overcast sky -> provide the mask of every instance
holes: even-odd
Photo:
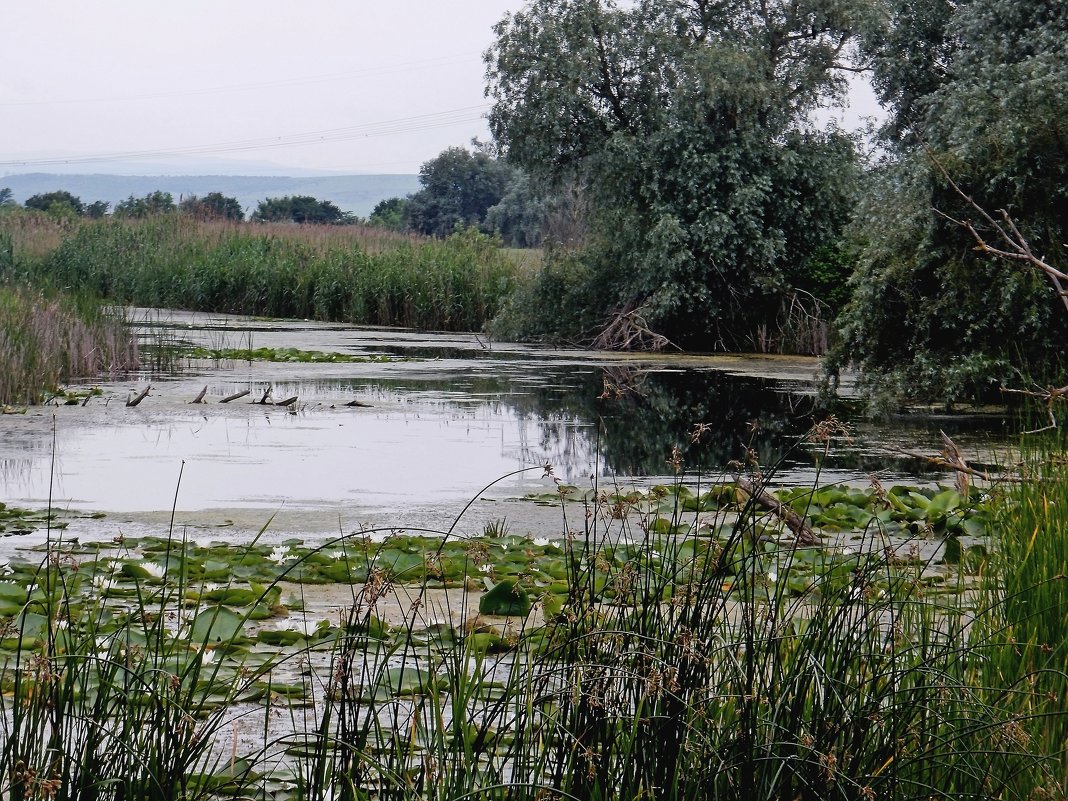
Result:
[[[524,0],[316,0],[304,3],[278,0],[186,0],[166,3],[137,0],[5,2],[0,42],[0,173],[39,171],[109,172],[116,163],[134,161],[157,168],[162,164],[202,164],[208,159],[240,160],[331,172],[409,173],[450,145],[467,145],[473,137],[488,138],[481,53],[493,42],[492,26],[507,12],[521,9]]]

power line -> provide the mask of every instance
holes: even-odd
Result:
[[[455,54],[435,58],[409,61],[351,71],[265,81],[177,90],[122,95],[0,102],[0,108],[32,107],[97,103],[111,103],[183,97],[279,88],[337,81],[439,68],[472,60],[471,54]]]
[[[439,112],[359,125],[319,130],[274,137],[265,137],[210,144],[146,150],[118,152],[66,158],[59,157],[0,161],[0,167],[37,167],[178,156],[205,155],[265,150],[402,134],[471,123],[482,119],[490,104],[483,104]]]

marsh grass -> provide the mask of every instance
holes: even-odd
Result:
[[[67,293],[48,292],[0,282],[0,404],[30,404],[39,402],[63,383],[79,377],[116,376],[136,368],[138,364],[137,343],[120,320],[111,315],[97,302]]]
[[[302,226],[198,222],[177,214],[143,221],[90,220],[62,232],[61,241],[44,251],[14,247],[12,272],[39,282],[71,287],[122,303],[205,311],[412,327],[428,330],[478,330],[495,314],[512,283],[516,268],[493,241],[473,231],[460,232],[443,241],[413,238],[357,226]]]
[[[202,547],[169,538],[122,543],[109,557],[99,552],[72,568],[78,553],[52,548],[34,570],[12,563],[0,599],[26,589],[6,632],[0,793],[10,798],[589,799],[1062,798],[1064,707],[1040,698],[1046,676],[1064,676],[1048,658],[1064,602],[1046,589],[1063,585],[1024,571],[980,602],[933,592],[927,565],[888,547],[885,527],[872,515],[849,552],[833,547],[799,548],[763,510],[727,490],[684,492],[681,482],[641,495],[598,486],[578,501],[561,501],[561,537],[541,544],[512,535],[464,539],[451,526],[438,532],[358,532],[309,549],[294,544]],[[484,617],[471,602],[442,603],[438,593],[473,583],[513,587],[536,602],[530,615]],[[313,597],[312,583],[328,578],[352,586],[348,599],[332,618],[302,612],[306,598],[285,598],[289,581]],[[382,603],[399,599],[400,619],[385,619]],[[1006,512],[1006,525],[1035,523]],[[1040,615],[1025,592],[1040,593]]]

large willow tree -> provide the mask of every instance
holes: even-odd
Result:
[[[1056,0],[881,0],[884,21],[865,42],[875,69],[873,82],[890,113],[883,137],[887,158],[875,173],[877,189],[862,207],[857,231],[861,257],[853,283],[853,300],[842,315],[843,339],[831,365],[837,368],[851,361],[861,367],[873,396],[891,403],[912,399],[951,401],[998,398],[998,388],[1052,380],[1062,383],[1068,316],[1049,281],[1022,262],[999,261],[977,251],[975,238],[957,222],[973,222],[981,235],[1000,245],[996,233],[950,184],[950,179],[997,220],[999,208],[1009,213],[1036,254],[1063,271],[1068,268],[1068,32],[1068,3]]]
[[[607,0],[535,0],[521,12],[507,17],[496,27],[496,42],[486,55],[491,129],[507,158],[540,180],[580,188],[591,210],[592,236],[561,308],[549,287],[539,297],[547,326],[576,329],[604,324],[614,316],[638,309],[649,326],[683,346],[710,348],[749,348],[773,326],[783,300],[794,288],[807,286],[809,259],[822,247],[834,241],[846,219],[856,172],[853,144],[847,136],[812,124],[813,111],[842,97],[846,71],[855,67],[854,36],[871,11],[869,0],[645,0],[618,4]]]

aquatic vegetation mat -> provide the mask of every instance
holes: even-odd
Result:
[[[628,493],[560,489],[561,535],[548,539],[513,534],[501,523],[476,538],[441,532],[359,531],[325,543],[255,541],[243,546],[173,535],[83,542],[57,537],[9,562],[0,585],[0,791],[5,797],[110,798],[686,798],[1028,798],[1037,787],[1063,788],[1063,709],[1047,687],[991,673],[1003,661],[1005,601],[986,593],[963,560],[922,558],[892,537],[980,544],[1006,501],[933,489],[780,491],[778,497],[840,535],[818,546],[800,547],[780,519],[726,484],[700,493],[679,484]],[[332,587],[330,604],[316,600]]]

